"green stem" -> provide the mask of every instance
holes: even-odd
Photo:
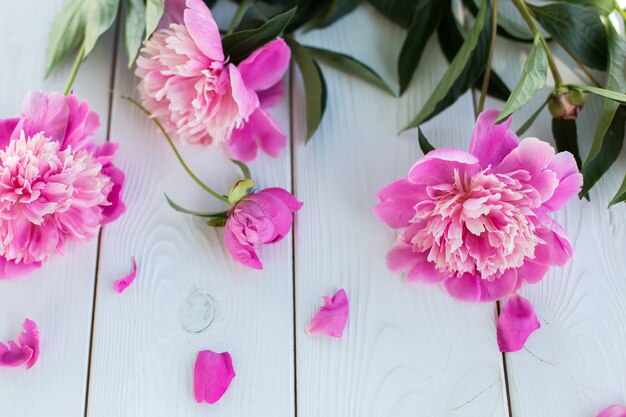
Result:
[[[479,102],[477,110],[478,114],[482,113],[484,107],[491,74],[491,70],[494,53],[497,30],[498,4],[498,0],[493,0],[492,21],[492,28],[491,37],[487,61],[485,72],[483,79]]]
[[[232,34],[240,22],[244,14],[248,8],[251,2],[251,0],[242,0],[232,20],[228,29],[227,34],[228,35]]]
[[[147,114],[150,118],[157,126],[164,135],[179,161],[185,170],[196,183],[202,188],[217,199],[230,204],[226,197],[216,192],[200,180],[187,165],[178,151],[171,138],[157,118],[153,117],[149,111],[138,102],[132,98],[127,96],[121,96],[125,99]]]
[[[549,66],[557,88],[561,86],[563,82],[557,67],[552,53],[535,20],[535,19],[530,10],[527,6],[524,0],[513,0],[513,2],[523,17],[534,36],[538,37],[546,53]]]
[[[68,95],[72,88],[73,83],[75,79],[79,69],[85,57],[85,50],[82,45],[77,54],[70,73],[70,76],[67,82],[66,86],[64,90],[64,95]]]

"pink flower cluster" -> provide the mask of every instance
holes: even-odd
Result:
[[[509,128],[510,119],[499,126],[494,124],[499,112],[488,109],[479,116],[473,133],[469,152],[453,149],[434,150],[416,162],[405,178],[396,181],[381,190],[378,195],[380,202],[375,208],[375,214],[392,228],[401,229],[399,237],[387,256],[388,266],[394,273],[407,273],[407,279],[431,284],[440,283],[451,296],[469,302],[498,300],[516,291],[524,282],[535,283],[542,279],[550,266],[565,264],[572,255],[572,248],[562,228],[549,216],[550,212],[560,209],[579,192],[583,181],[573,156],[566,152],[556,154],[551,145],[534,138],[518,139]]]
[[[259,147],[272,156],[278,156],[286,144],[286,135],[264,110],[276,104],[282,96],[282,79],[290,60],[290,51],[283,39],[277,39],[263,46],[237,65],[229,62],[223,51],[219,30],[210,11],[201,0],[187,0],[183,16],[184,24],[172,23],[168,27],[157,30],[142,49],[138,58],[136,73],[141,79],[139,90],[143,105],[162,122],[168,132],[185,142],[207,145],[216,142],[226,143],[233,156],[241,161],[250,161],[256,157]],[[169,13],[167,21],[177,21]]]
[[[38,92],[29,94],[25,100],[21,117],[17,118],[0,120],[0,279],[19,276],[41,265],[51,254],[61,251],[67,240],[87,240],[95,237],[101,226],[119,217],[126,208],[120,198],[125,175],[111,163],[118,146],[109,142],[97,147],[92,139],[100,124],[98,116],[91,111],[87,102],[78,100],[74,95],[65,96],[55,93],[48,95]]]

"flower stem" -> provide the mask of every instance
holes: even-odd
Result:
[[[557,67],[552,53],[536,22],[534,17],[526,4],[524,0],[513,0],[513,2],[521,14],[533,34],[538,37],[546,53],[550,70],[554,79],[557,88],[561,86],[563,82]]]
[[[75,79],[79,69],[85,57],[85,50],[82,45],[77,54],[71,70],[70,75],[64,90],[64,95],[68,95],[72,88],[73,83]]]
[[[248,8],[251,2],[251,0],[241,0],[241,2],[231,22],[227,32],[227,36],[233,33],[237,26],[240,22],[244,14]]]
[[[171,138],[157,118],[153,117],[149,111],[142,105],[131,97],[125,96],[121,96],[123,98],[131,103],[148,115],[152,121],[156,124],[167,140],[170,146],[174,152],[177,158],[185,170],[198,185],[214,197],[222,201],[230,204],[226,196],[221,195],[212,189],[199,179],[187,165],[178,151]]]
[[[492,17],[492,28],[491,37],[487,61],[480,96],[479,103],[477,109],[478,114],[482,113],[484,106],[488,88],[491,74],[491,70],[494,53],[497,30],[498,4],[498,0],[492,0],[493,4]]]

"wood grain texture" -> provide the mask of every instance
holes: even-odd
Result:
[[[199,188],[183,170],[165,141],[150,120],[129,103],[117,97],[135,92],[137,79],[128,69],[123,55],[117,64],[112,120],[112,137],[120,143],[120,164],[128,176],[124,196],[129,211],[105,232],[102,240],[97,294],[88,413],[89,417],[184,416],[293,416],[295,407],[293,340],[292,239],[290,235],[279,243],[262,248],[259,253],[264,265],[264,271],[254,271],[235,263],[225,249],[221,230],[206,226],[205,221],[176,212],[167,205],[164,192],[182,206],[202,211],[216,211],[226,207]],[[206,349],[231,352],[237,375],[223,398],[216,405],[196,404],[193,394],[193,367],[197,352]],[[210,148],[178,144],[191,168],[207,183],[225,194],[240,174],[220,145]],[[263,154],[250,167],[259,187],[278,186],[291,189],[289,149],[277,160]],[[113,290],[113,281],[129,273],[132,255],[138,260],[138,275],[133,285],[120,295]],[[288,98],[272,112],[283,129],[289,131]],[[215,315],[207,328],[207,315]]]
[[[575,252],[574,257],[564,268],[553,268],[541,283],[522,288],[521,294],[533,302],[542,327],[530,337],[524,350],[506,355],[513,416],[556,417],[592,417],[609,404],[626,402],[626,258],[623,253],[626,242],[626,205],[622,204],[607,209],[608,202],[618,188],[626,171],[626,155],[624,151],[615,164],[590,193],[591,201],[577,199],[553,217],[565,227]],[[498,46],[496,67],[511,86],[516,81],[525,58],[524,47],[503,40]],[[577,122],[580,148],[583,161],[589,150],[602,101],[589,96],[587,103]],[[535,136],[552,142],[551,119],[547,109],[525,136]],[[548,93],[547,88],[543,95],[514,115],[513,127],[521,125]],[[576,65],[563,58],[564,78],[569,81],[577,81]]]
[[[54,416],[75,417],[84,416],[87,367],[98,239],[88,243],[66,245],[65,254],[53,256],[42,268],[28,277],[13,281],[0,281],[0,340],[14,340],[19,335],[24,318],[28,317],[38,324],[41,335],[41,354],[35,367],[27,372],[22,369],[0,368],[0,416]],[[28,0],[16,2],[3,2],[0,17],[0,92],[0,118],[19,116],[24,98],[29,91],[43,90],[47,92],[62,90],[68,77],[71,61],[62,67],[44,81],[45,59],[48,35],[53,19],[60,10],[64,0],[37,1]],[[109,102],[109,86],[112,68],[110,62],[113,46],[111,34],[107,34],[88,58],[74,84],[74,90],[82,99],[86,99],[100,116],[102,125],[95,140],[102,142],[106,139]]]
[[[366,417],[443,416],[503,416],[507,415],[500,355],[497,349],[495,334],[495,304],[468,305],[452,300],[438,287],[412,286],[390,273],[385,266],[385,255],[396,234],[375,218],[371,211],[380,188],[405,174],[420,155],[415,129],[397,138],[396,132],[414,116],[435,86],[446,68],[445,60],[433,38],[426,51],[417,77],[404,97],[398,100],[360,81],[324,67],[329,92],[327,112],[319,131],[305,147],[301,83],[296,79],[294,94],[294,157],[296,193],[306,204],[297,219],[295,247],[298,416]],[[370,6],[362,6],[330,29],[309,32],[301,42],[351,54],[377,70],[386,79],[395,79],[395,65],[404,32],[381,17]],[[473,124],[472,95],[466,94],[450,109],[422,128],[434,146],[468,148]],[[307,335],[304,330],[308,321],[319,307],[322,295],[330,295],[342,287],[346,289],[350,302],[350,316],[343,338],[339,340]]]

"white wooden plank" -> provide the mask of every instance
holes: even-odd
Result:
[[[580,417],[594,416],[610,403],[626,403],[626,272],[626,258],[622,255],[626,242],[626,205],[622,204],[607,210],[607,204],[618,188],[626,171],[626,155],[623,151],[617,162],[591,192],[591,201],[575,201],[553,217],[566,228],[575,252],[574,258],[563,268],[553,268],[541,283],[523,288],[521,293],[533,302],[542,327],[530,337],[524,350],[506,355],[513,416]],[[503,40],[498,45],[496,66],[505,80],[511,84],[515,83],[526,57],[519,45]],[[583,161],[590,148],[601,103],[597,98],[590,98],[577,123]],[[547,109],[526,136],[534,136],[552,141],[551,119]],[[520,126],[547,95],[549,90],[515,115],[513,126]],[[576,65],[567,63],[563,66],[567,80],[575,80],[571,71]]]
[[[86,381],[97,248],[97,238],[88,244],[66,245],[66,255],[54,256],[39,270],[28,277],[13,281],[0,281],[0,340],[11,340],[18,337],[23,319],[28,316],[38,324],[41,334],[41,354],[37,365],[26,373],[23,369],[0,369],[0,416],[53,416],[76,417],[84,415]],[[37,90],[62,91],[68,76],[71,62],[55,72],[49,79],[44,81],[45,59],[48,35],[53,19],[60,10],[64,0],[38,1],[28,0],[3,2],[0,17],[0,49],[2,58],[0,68],[0,118],[15,117],[21,112],[22,100],[28,92]],[[93,109],[99,113],[103,125],[96,136],[98,141],[105,141],[109,102],[109,86],[112,68],[110,61],[113,51],[112,34],[107,34],[83,65],[74,85],[74,90],[80,97],[89,101]]]
[[[226,251],[220,229],[211,229],[201,220],[177,213],[168,206],[163,195],[166,191],[179,204],[200,210],[216,210],[224,207],[194,183],[181,168],[165,141],[148,119],[124,100],[116,98],[113,105],[112,136],[121,143],[120,164],[127,173],[127,184],[124,196],[129,211],[103,235],[97,293],[88,412],[89,417],[130,416],[293,416],[295,407],[293,340],[292,240],[290,235],[279,243],[261,249],[260,254],[265,268],[262,272],[250,270],[234,262]],[[214,405],[196,404],[193,394],[193,366],[197,352],[204,349],[228,351],[232,354],[236,376],[224,397]],[[240,174],[222,149],[179,145],[184,157],[203,180],[225,193]],[[291,188],[289,149],[278,159],[262,156],[250,166],[259,187],[278,186]],[[115,84],[116,96],[134,93],[137,81],[125,65],[126,59],[118,59]],[[128,273],[133,254],[140,269],[135,283],[120,296],[113,291],[113,281]],[[189,322],[200,328],[204,327],[203,310],[208,303],[214,307],[214,320],[203,332],[188,332]],[[282,127],[289,131],[288,98],[273,112]],[[200,300],[195,304],[189,300],[195,297]]]
[[[420,155],[415,129],[399,138],[395,133],[415,115],[441,77],[447,64],[433,38],[426,50],[417,79],[403,98],[398,100],[357,80],[324,67],[329,92],[327,113],[320,129],[308,145],[303,144],[302,89],[295,91],[295,143],[296,193],[306,203],[297,220],[295,248],[298,416],[318,416],[358,417],[375,416],[503,416],[507,414],[500,355],[497,349],[495,334],[495,303],[472,305],[460,303],[448,297],[440,288],[408,285],[387,270],[384,256],[394,240],[394,233],[372,215],[377,190],[405,174]],[[328,30],[309,32],[301,41],[350,54],[375,68],[387,79],[395,79],[396,61],[404,32],[381,17],[370,6],[363,6]],[[471,96],[467,93],[449,110],[424,126],[424,130],[435,146],[467,149],[473,125],[473,106]],[[346,289],[351,305],[348,326],[341,340],[306,335],[304,328],[320,304],[322,295],[330,295],[342,286]]]

